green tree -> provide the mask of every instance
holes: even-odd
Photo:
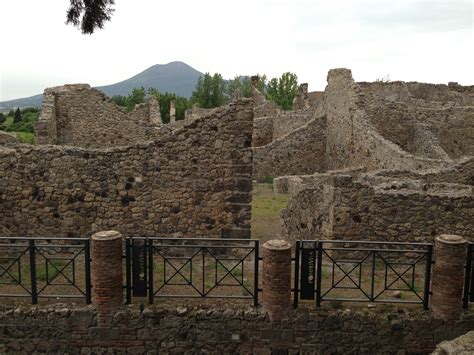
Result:
[[[115,0],[70,0],[70,6],[66,14],[66,24],[72,24],[80,28],[83,34],[92,34],[97,28],[102,29],[105,22],[110,21],[113,11],[114,11],[113,6],[115,4]]]
[[[27,108],[20,111],[18,109],[15,113],[14,119],[12,124],[5,128],[8,131],[13,132],[34,133],[34,124],[38,121],[40,113],[39,109],[35,108]],[[20,113],[21,119],[18,121],[15,116],[17,116],[17,112]]]
[[[111,97],[111,101],[112,101],[116,104],[120,106],[126,107],[127,105],[127,97],[122,95],[114,95]]]
[[[240,91],[241,95],[244,97],[252,97],[252,86],[250,78],[247,76],[237,76],[227,84],[227,95],[232,98],[233,98],[237,90]]]
[[[147,92],[149,96],[155,96],[159,103],[160,107],[160,111],[163,123],[168,123],[170,120],[170,102],[173,101],[175,102],[176,116],[176,120],[183,120],[185,117],[185,111],[190,107],[190,103],[188,99],[183,97],[178,96],[173,93],[161,93],[155,88],[149,88]]]
[[[22,117],[21,112],[19,108],[18,107],[14,114],[14,121],[12,122],[16,123],[19,123],[22,119]]]
[[[291,110],[293,101],[298,89],[298,82],[297,75],[293,73],[286,72],[279,78],[272,78],[269,82],[267,86],[267,94],[268,98],[274,101],[278,104],[285,110]]]
[[[209,73],[205,73],[204,77],[200,77],[197,82],[191,98],[191,103],[196,103],[202,108],[213,108],[218,107],[224,104],[228,99],[226,85],[226,83],[221,74],[216,73],[212,77]]]
[[[145,99],[145,90],[142,86],[141,88],[134,88],[131,93],[127,96],[119,95],[115,95],[111,97],[111,101],[120,106],[125,107],[128,112],[132,111],[138,103],[139,104],[144,103]]]
[[[142,86],[141,88],[134,88],[129,96],[127,97],[126,102],[126,107],[129,112],[133,110],[137,104],[140,104],[145,102],[145,90]]]
[[[259,79],[257,83],[257,88],[260,92],[266,96],[267,96],[267,90],[268,80],[266,74],[260,75],[261,74],[257,74],[257,75]]]
[[[6,116],[2,113],[0,111],[0,124],[3,124],[6,120]]]

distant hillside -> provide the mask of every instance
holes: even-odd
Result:
[[[3,102],[0,102],[0,112],[8,111],[11,109],[15,109],[18,107],[22,108],[29,107],[40,107],[42,102],[42,94],[38,94],[30,97],[11,100]]]
[[[182,62],[176,61],[163,65],[159,64],[155,65],[132,77],[123,81],[113,84],[96,88],[102,91],[109,96],[118,95],[128,95],[133,88],[140,87],[148,88],[152,87],[156,88],[162,92],[169,92],[174,93],[180,96],[189,97],[191,96],[198,78],[204,74]],[[34,96],[6,101],[0,103],[0,111],[6,111],[13,108],[20,107],[40,107],[42,102],[42,94]]]

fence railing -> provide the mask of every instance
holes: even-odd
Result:
[[[293,287],[295,308],[301,300],[314,300],[317,306],[326,301],[405,303],[422,304],[426,310],[429,305],[431,271],[433,248],[432,244],[360,241],[324,240],[319,241],[304,240],[296,242],[296,252],[293,259],[294,271]],[[251,299],[256,307],[259,303],[259,278],[260,244],[258,240],[224,239],[193,239],[142,237],[127,237],[124,258],[126,302],[131,303],[133,297],[147,298],[150,304],[157,298],[198,298]],[[91,271],[90,240],[86,238],[42,238],[16,237],[0,239],[0,297],[19,298],[30,298],[34,305],[41,299],[82,299],[87,303],[91,303]],[[467,308],[470,302],[474,302],[474,243],[469,243],[466,265],[463,299],[463,307]]]
[[[464,288],[463,301],[463,308],[466,309],[468,308],[470,302],[474,302],[474,243],[469,243],[467,257],[466,261],[465,278]]]
[[[53,298],[58,299],[67,298],[84,299],[86,303],[91,303],[90,260],[90,243],[88,238],[42,238],[17,237],[2,239],[0,245],[0,297],[21,298],[31,298],[31,303],[36,304],[40,298]]]
[[[423,304],[424,308],[428,309],[433,245],[422,243],[403,243],[359,241],[323,240],[321,241],[297,241],[295,258],[294,295],[294,307],[298,305],[299,300],[315,300],[318,307],[324,301],[374,302],[392,303],[413,303]]]
[[[259,240],[221,239],[187,239],[144,237],[126,238],[126,250],[125,254],[126,266],[126,297],[127,303],[132,303],[132,297],[148,297],[149,303],[153,303],[155,298],[210,298],[233,299],[253,299],[254,306],[258,306],[259,260]]]

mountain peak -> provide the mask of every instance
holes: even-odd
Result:
[[[203,74],[184,62],[180,61],[173,61],[166,64],[156,64],[135,75],[132,77],[117,83],[96,88],[102,91],[109,96],[118,95],[128,95],[134,88],[143,87],[146,89],[152,87],[156,88],[161,92],[167,92],[174,93],[179,96],[190,97],[195,87],[197,80]],[[30,97],[0,102],[0,110],[6,110],[18,107],[41,107],[42,94]]]

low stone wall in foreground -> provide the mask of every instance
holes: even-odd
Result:
[[[385,311],[362,308],[357,310],[311,309],[299,308],[281,322],[271,323],[263,312],[252,308],[200,308],[186,307],[145,309],[142,313],[137,309],[128,308],[115,313],[110,327],[98,327],[95,312],[91,307],[72,309],[59,305],[50,307],[6,308],[0,311],[0,353],[83,353],[101,353],[105,351],[134,353],[165,354],[189,354],[199,352],[213,354],[233,353],[276,354],[320,353],[357,354],[382,354],[431,353],[441,341],[454,339],[474,328],[474,313],[465,313],[459,321],[449,324],[443,321],[433,319],[427,311]]]

